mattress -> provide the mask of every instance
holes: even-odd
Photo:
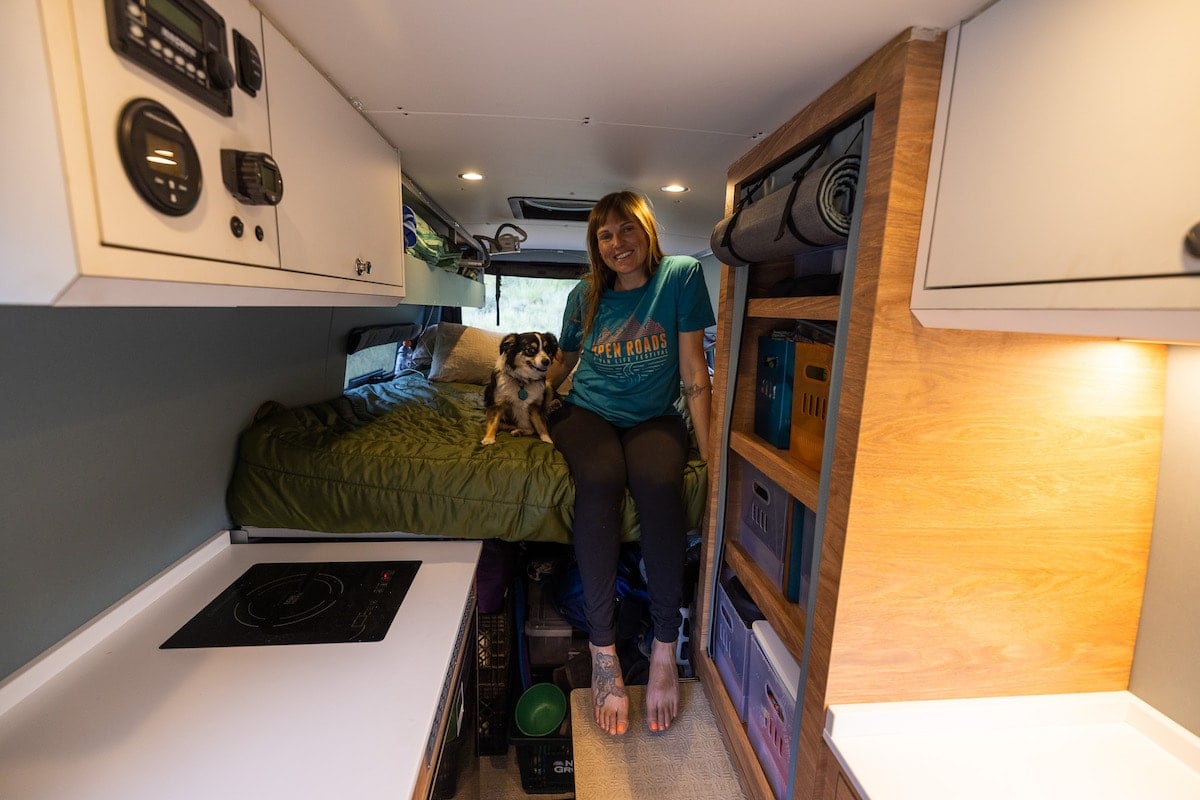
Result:
[[[239,438],[234,469],[227,493],[228,512],[237,526],[342,533],[403,532],[465,539],[570,542],[575,491],[565,461],[555,447],[534,437],[515,437],[503,432],[492,446],[483,446],[483,387],[475,384],[436,382],[412,371],[387,382],[352,389],[337,398],[291,409],[273,401],[264,404]],[[694,449],[685,468],[683,500],[690,527],[698,527],[706,499],[707,467]],[[636,511],[627,495],[621,524],[624,542],[641,537]]]

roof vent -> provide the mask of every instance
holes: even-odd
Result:
[[[586,223],[590,211],[597,201],[561,198],[519,197],[509,197],[508,201],[514,217],[518,219],[564,221]]]

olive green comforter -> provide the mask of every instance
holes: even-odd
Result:
[[[334,533],[403,532],[458,538],[569,542],[573,513],[574,487],[560,452],[535,437],[515,437],[502,432],[493,446],[482,446],[483,420],[482,387],[471,384],[430,382],[419,373],[406,373],[389,382],[349,390],[340,398],[291,409],[270,401],[262,406],[239,440],[236,463],[227,495],[228,510],[236,525]],[[684,501],[690,526],[698,526],[705,502],[707,469],[694,450],[685,472]],[[625,541],[640,536],[636,512],[627,496],[622,524]]]

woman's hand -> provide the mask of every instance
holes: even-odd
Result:
[[[566,351],[560,349],[557,354],[547,374],[547,380],[551,389],[557,393],[557,389],[570,374],[577,364],[580,357],[580,351]]]

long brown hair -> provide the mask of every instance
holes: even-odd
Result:
[[[593,326],[603,290],[615,287],[617,274],[605,265],[599,250],[598,229],[610,219],[637,222],[648,240],[648,262],[646,266],[650,275],[655,273],[664,256],[659,238],[656,220],[650,202],[640,194],[627,190],[608,194],[596,202],[589,214],[586,237],[589,259],[588,287],[585,297],[582,339],[586,340]]]

